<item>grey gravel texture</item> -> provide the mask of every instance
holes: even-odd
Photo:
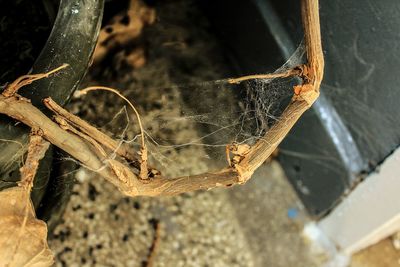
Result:
[[[64,216],[64,222],[57,227],[54,232],[54,237],[50,242],[50,246],[57,255],[57,266],[142,266],[146,261],[155,233],[153,226],[154,221],[160,222],[161,230],[159,249],[156,253],[155,266],[254,266],[249,248],[237,221],[233,210],[226,193],[220,190],[194,193],[174,197],[156,198],[138,198],[132,199],[124,197],[116,188],[94,174],[81,169],[77,174],[77,183]]]

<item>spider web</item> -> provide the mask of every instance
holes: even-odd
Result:
[[[147,108],[148,102],[134,101],[135,105],[141,110],[141,117],[145,130],[150,162],[165,174],[170,176],[195,174],[227,165],[226,146],[234,143],[252,145],[263,136],[270,126],[278,121],[281,113],[289,102],[293,94],[293,86],[301,81],[295,77],[286,78],[260,79],[247,80],[239,84],[232,84],[229,79],[223,79],[192,84],[176,85],[149,89],[152,95],[157,95],[160,108]],[[119,140],[130,143],[138,151],[140,147],[139,129],[137,123],[137,119],[124,108],[116,113],[113,119],[105,124],[102,128],[114,133]],[[304,61],[304,48],[301,43],[292,56],[283,66],[276,70],[277,74],[299,65]]]

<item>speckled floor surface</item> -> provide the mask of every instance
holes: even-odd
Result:
[[[74,193],[64,216],[64,222],[55,229],[53,238],[50,242],[50,246],[57,255],[57,266],[146,266],[147,257],[155,235],[154,224],[159,222],[161,229],[159,246],[155,254],[154,266],[300,266],[316,266],[316,260],[309,256],[308,249],[300,235],[304,220],[301,209],[295,218],[288,218],[287,209],[300,207],[277,162],[263,169],[264,177],[260,175],[246,185],[225,190],[221,189],[182,195],[175,197],[130,199],[122,196],[113,186],[97,176],[82,169],[76,175],[78,181],[74,188]]]
[[[64,222],[55,229],[54,239],[50,241],[50,245],[57,255],[57,266],[142,266],[145,262],[155,234],[153,224],[159,221],[161,229],[161,238],[159,248],[156,254],[155,266],[254,266],[249,247],[236,219],[235,215],[226,193],[219,190],[184,195],[171,198],[142,198],[130,199],[122,196],[117,189],[99,177],[82,170],[77,173],[78,182],[74,188],[74,192],[64,216]]]

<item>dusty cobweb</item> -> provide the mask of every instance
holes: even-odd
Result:
[[[202,160],[210,169],[226,165],[226,146],[233,144],[245,144],[252,145],[263,136],[270,126],[278,121],[281,113],[287,105],[293,95],[293,86],[301,82],[296,76],[267,79],[263,78],[249,79],[236,83],[231,79],[225,79],[187,84],[181,84],[164,87],[145,89],[151,90],[159,99],[160,108],[149,110],[142,106],[147,104],[130,99],[139,111],[143,125],[148,149],[150,163],[166,175],[192,175],[197,173],[182,165],[182,157],[186,159],[193,153],[199,153],[195,147],[202,147]],[[119,142],[131,144],[138,152],[141,146],[141,138],[137,118],[133,113],[121,104],[121,109],[115,113],[112,119],[102,124],[97,126],[113,135]],[[273,73],[282,73],[304,63],[304,45],[300,44],[289,60],[281,67]],[[104,91],[100,94],[109,94]],[[115,153],[108,156],[114,157]]]

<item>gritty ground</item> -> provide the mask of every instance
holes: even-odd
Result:
[[[249,248],[236,220],[234,211],[230,205],[225,193],[218,191],[194,193],[170,198],[142,198],[130,199],[122,196],[114,187],[98,177],[81,170],[77,175],[79,182],[76,186],[64,218],[65,222],[55,229],[53,240],[50,245],[57,254],[57,266],[144,266],[152,243],[155,237],[154,224],[159,222],[161,228],[159,249],[156,253],[155,266],[254,266]]]
[[[50,246],[57,255],[57,266],[145,266],[148,254],[155,235],[154,224],[159,223],[161,228],[160,243],[155,258],[154,266],[316,266],[318,261],[311,256],[300,234],[304,220],[298,201],[283,175],[282,171],[276,162],[263,168],[264,177],[258,176],[246,185],[228,190],[222,189],[181,195],[176,197],[156,198],[140,198],[132,199],[124,197],[111,185],[97,176],[82,169],[76,175],[78,180],[64,216],[64,222],[58,226],[54,232],[54,237],[50,242]],[[299,215],[294,218],[287,217],[287,209],[299,208]]]

